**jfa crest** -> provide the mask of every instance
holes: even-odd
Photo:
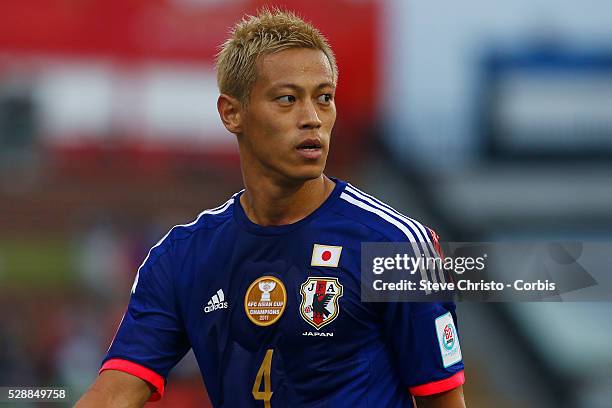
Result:
[[[343,288],[337,278],[325,277],[309,277],[301,286],[301,293],[302,299],[300,307],[300,312],[303,319],[318,330],[322,327],[332,322],[339,315],[339,310],[338,299],[343,295]]]

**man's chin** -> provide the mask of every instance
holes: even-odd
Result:
[[[317,168],[315,169],[305,169],[299,174],[298,178],[304,181],[308,181],[317,179],[321,177],[323,173],[324,169],[325,168]]]
[[[291,174],[286,174],[287,178],[291,180],[295,183],[303,183],[321,178],[323,174],[324,168],[311,168],[309,169],[299,169],[299,171],[292,171]]]

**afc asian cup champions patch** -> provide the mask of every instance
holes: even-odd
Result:
[[[287,295],[285,287],[281,280],[273,276],[262,276],[251,283],[245,294],[244,303],[245,312],[250,321],[259,326],[268,326],[273,324],[279,320],[285,310],[287,301]]]
[[[451,313],[447,311],[447,313],[439,317],[435,321],[435,327],[438,339],[443,366],[446,368],[462,360],[462,355],[456,328]]]

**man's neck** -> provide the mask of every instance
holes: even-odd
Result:
[[[245,191],[240,198],[240,202],[248,218],[253,222],[262,226],[284,225],[294,223],[306,217],[317,209],[329,196],[333,190],[335,183],[324,175],[319,176],[321,177],[291,186],[278,184],[266,178],[260,178],[256,180],[245,180]]]

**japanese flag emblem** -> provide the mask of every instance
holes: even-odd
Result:
[[[311,266],[330,267],[338,267],[339,262],[342,250],[342,246],[332,246],[328,245],[314,244],[311,261]]]

